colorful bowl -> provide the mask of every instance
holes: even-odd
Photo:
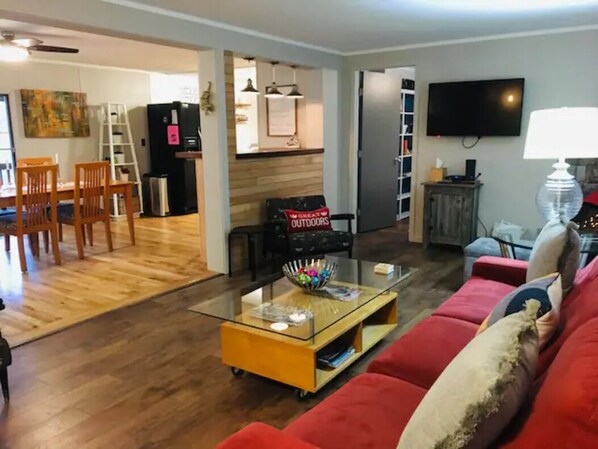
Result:
[[[324,288],[330,280],[334,278],[337,268],[336,262],[331,261],[324,259],[313,259],[309,260],[297,260],[286,263],[282,269],[286,277],[294,284],[304,290],[309,291],[318,290]]]

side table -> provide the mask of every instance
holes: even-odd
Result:
[[[232,239],[236,236],[241,236],[247,239],[248,251],[249,267],[251,271],[251,280],[256,281],[257,258],[257,247],[256,237],[264,234],[264,228],[260,225],[253,225],[251,226],[242,226],[233,228],[228,235],[228,253],[229,277],[232,276],[232,262],[231,245]]]

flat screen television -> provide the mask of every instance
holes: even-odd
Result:
[[[520,136],[524,87],[524,78],[510,79],[440,83],[430,83],[429,88],[427,131],[427,136],[471,136],[475,137],[490,136]]]

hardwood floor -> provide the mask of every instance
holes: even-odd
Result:
[[[297,402],[291,388],[251,375],[235,379],[219,359],[219,322],[187,311],[188,307],[231,288],[247,285],[249,276],[220,277],[126,308],[114,311],[62,332],[17,348],[14,352],[14,363],[9,370],[12,392],[11,404],[0,409],[0,447],[15,449],[77,449],[106,448],[117,449],[186,448],[208,449],[246,424],[259,420],[281,428],[315,405],[357,373],[364,371],[370,360],[408,328],[427,315],[461,285],[463,257],[460,253],[434,248],[424,252],[420,245],[405,243],[405,229],[401,227],[357,236],[355,254],[358,258],[415,266],[420,270],[399,293],[399,328],[384,342],[319,393],[304,402]]]
[[[12,238],[12,252],[0,251],[0,296],[6,302],[6,309],[0,315],[0,329],[13,347],[114,309],[135,303],[170,290],[214,276],[199,263],[199,228],[197,214],[163,218],[136,219],[136,246],[131,246],[126,220],[112,223],[114,252],[108,252],[102,223],[94,225],[94,246],[85,248],[85,260],[78,259],[73,226],[64,226],[64,238],[61,244],[62,266],[55,266],[52,254],[42,254],[39,260],[34,259],[27,249],[28,274],[21,274],[16,240]]]

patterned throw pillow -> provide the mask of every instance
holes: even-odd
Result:
[[[517,412],[523,401],[534,377],[538,354],[538,334],[534,323],[540,303],[532,299],[527,304],[527,309],[506,317],[472,340],[450,363],[429,390],[411,417],[400,438],[397,449],[483,449],[489,447]]]
[[[503,298],[496,306],[480,326],[477,333],[481,333],[504,317],[525,310],[527,301],[534,299],[540,302],[540,306],[536,323],[538,329],[540,348],[543,348],[550,339],[558,326],[560,318],[560,308],[563,296],[562,292],[561,277],[558,273],[554,273],[547,276],[535,280],[521,286]]]
[[[317,230],[332,230],[329,208],[325,207],[316,210],[304,212],[305,211],[297,211],[288,209],[284,211],[287,220],[289,233],[293,233]]]
[[[547,275],[551,273],[557,272],[562,275],[562,285],[564,293],[568,293],[573,286],[574,281],[580,258],[580,238],[577,232],[578,226],[572,222],[564,223],[557,219],[553,219],[545,225],[535,242],[533,247],[528,266],[526,278],[527,282]]]

